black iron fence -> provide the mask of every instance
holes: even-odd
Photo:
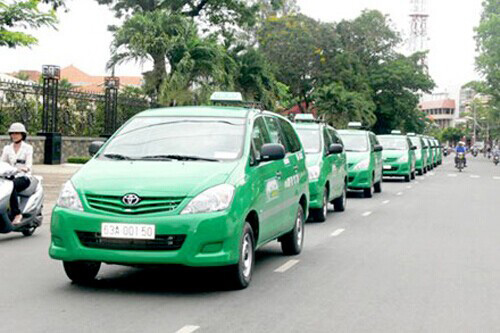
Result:
[[[65,136],[101,136],[109,135],[131,117],[137,113],[151,107],[151,102],[145,97],[131,96],[124,92],[114,89],[106,89],[104,93],[96,93],[83,91],[75,88],[66,88],[59,85],[52,89],[39,84],[4,81],[0,81],[0,133],[5,133],[12,122],[22,122],[26,126],[28,131],[32,135],[42,132],[58,132]]]

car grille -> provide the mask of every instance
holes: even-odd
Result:
[[[354,176],[349,176],[348,181],[349,182],[353,182],[355,178]]]
[[[89,205],[92,209],[123,215],[133,215],[148,214],[173,211],[177,208],[184,198],[185,197],[141,197],[141,201],[135,206],[127,206],[122,201],[122,196],[113,196],[101,195],[87,194],[86,198]]]
[[[156,235],[155,240],[141,240],[102,238],[100,233],[76,231],[77,235],[82,245],[86,247],[100,249],[127,250],[163,251],[170,250],[177,250],[181,248],[186,238],[186,235]]]

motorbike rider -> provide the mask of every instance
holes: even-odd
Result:
[[[10,199],[10,204],[11,214],[13,217],[13,225],[21,223],[22,215],[19,207],[18,194],[28,188],[31,182],[30,178],[33,162],[33,147],[25,142],[27,135],[26,127],[21,123],[13,123],[10,127],[8,133],[12,143],[4,147],[2,153],[0,160],[9,164],[17,169],[18,173],[13,180],[14,186]]]
[[[458,145],[455,149],[456,155],[455,160],[455,164],[458,165],[458,155],[459,153],[463,153],[464,155],[464,164],[465,168],[467,166],[467,162],[465,154],[466,154],[467,150],[467,149],[465,146],[464,142],[462,142],[460,141]]]

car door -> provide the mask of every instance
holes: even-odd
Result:
[[[346,162],[346,155],[344,151],[342,153],[334,155],[334,164],[335,168],[334,173],[335,193],[333,197],[334,199],[342,195],[345,184],[344,183],[347,177]],[[339,144],[343,146],[343,144],[340,138],[336,132],[332,127],[328,129],[333,144]]]
[[[258,243],[261,244],[273,238],[283,222],[284,218],[284,213],[282,205],[284,198],[284,183],[281,174],[284,164],[283,160],[264,162],[259,162],[261,149],[264,144],[272,142],[263,117],[258,117],[255,121],[253,125],[251,137],[251,153],[248,179],[252,182],[251,188],[254,200],[254,209],[259,213],[260,227],[259,238]]]

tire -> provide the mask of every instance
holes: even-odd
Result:
[[[346,208],[347,202],[347,184],[345,184],[341,197],[337,198],[332,201],[332,203],[334,206],[334,210],[338,212],[344,212]]]
[[[286,234],[280,239],[282,251],[285,255],[298,255],[302,251],[304,239],[304,212],[302,207],[299,203],[298,207],[297,212],[295,219],[294,228],[290,232]]]
[[[380,181],[374,184],[374,192],[377,193],[381,193],[382,191],[382,178]]]
[[[417,172],[418,176],[422,176],[424,172],[423,169],[419,169]]]
[[[328,210],[328,191],[326,187],[325,186],[323,194],[322,207],[318,209],[319,208],[312,209],[310,210],[311,214],[312,220],[316,222],[325,222],[327,218]]]
[[[409,182],[411,182],[411,175],[405,175],[404,177],[404,181],[408,183]]]
[[[416,179],[416,171],[413,171],[411,174],[411,179],[414,180]]]
[[[363,190],[364,199],[365,198],[372,198],[373,194],[372,189],[372,187],[368,188],[367,188]]]
[[[251,281],[255,264],[255,240],[253,230],[249,223],[246,221],[240,243],[239,263],[228,267],[228,276],[230,285],[232,289],[239,290],[247,288]]]
[[[423,170],[423,172],[425,175],[428,171],[428,169],[426,166]]]
[[[66,274],[68,278],[77,284],[83,284],[88,283],[93,281],[97,275],[100,269],[101,263],[99,262],[82,261],[78,261],[72,262],[64,261],[63,266]]]
[[[22,234],[26,237],[32,236],[35,231],[37,227],[32,226],[28,228],[27,228],[23,230],[22,229]]]

